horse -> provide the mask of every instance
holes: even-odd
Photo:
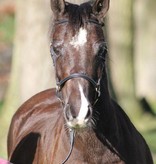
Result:
[[[51,0],[51,8],[54,15],[54,25],[50,37],[51,39],[50,50],[55,69],[56,83],[56,88],[46,90],[39,93],[28,100],[17,110],[12,119],[8,135],[8,157],[10,162],[16,164],[60,164],[62,163],[73,164],[153,164],[152,157],[148,145],[140,133],[139,133],[123,110],[110,96],[107,78],[107,57],[108,59],[107,45],[103,30],[103,21],[109,8],[109,0],[97,0],[84,3],[79,5],[70,3],[63,0]]]

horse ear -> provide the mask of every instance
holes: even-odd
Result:
[[[104,18],[109,8],[109,6],[110,0],[96,0],[93,4],[93,9],[92,7],[93,11],[93,12],[97,17],[100,21]]]
[[[56,16],[63,13],[65,9],[65,1],[63,0],[51,0],[51,8],[54,14],[54,16]]]

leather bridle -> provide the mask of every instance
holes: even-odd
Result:
[[[81,73],[74,73],[72,74],[67,77],[66,77],[62,80],[56,82],[56,90],[57,96],[61,101],[62,103],[63,101],[61,91],[63,87],[67,81],[72,79],[75,78],[82,78],[90,82],[94,88],[97,94],[95,95],[95,99],[93,104],[91,105],[95,105],[98,100],[98,97],[99,99],[101,93],[100,90],[100,83],[101,77],[99,78],[97,82],[93,79],[88,76],[87,74]],[[89,19],[85,21],[85,23],[89,23],[94,24],[99,26],[103,26],[104,24],[99,22],[98,20],[90,19]],[[59,24],[69,23],[69,20],[65,19],[60,20],[56,21],[55,20],[55,25],[61,25]],[[55,59],[56,58],[53,54],[51,50],[50,53],[51,51],[51,54],[53,61],[54,62],[55,62]],[[51,42],[50,46],[54,45]],[[103,72],[103,67],[102,70]],[[55,67],[55,63],[54,64]]]
[[[101,93],[100,90],[100,85],[101,77],[99,78],[97,82],[91,78],[87,75],[82,73],[74,73],[72,74],[60,81],[57,81],[56,85],[57,85],[56,91],[57,89],[57,95],[59,99],[63,102],[62,97],[61,90],[67,81],[75,78],[82,78],[86,80],[91,83],[94,88],[96,92],[96,93],[93,104],[92,105],[92,106],[96,104],[95,103],[98,101],[98,97],[99,98]]]

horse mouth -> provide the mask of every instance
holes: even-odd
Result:
[[[89,119],[79,120],[77,118],[73,118],[75,119],[66,122],[68,127],[71,129],[77,130],[81,130],[87,128],[89,125]]]
[[[76,115],[76,116],[71,113],[70,106],[68,105],[66,105],[64,116],[65,117],[66,125],[71,129],[73,129],[78,130],[87,128],[91,124],[92,112],[92,108],[90,107],[88,107],[87,112],[84,113],[86,114],[80,113],[82,114]]]

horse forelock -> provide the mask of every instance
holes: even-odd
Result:
[[[90,4],[88,3],[84,3],[80,5],[70,4],[66,5],[66,13],[68,14],[69,18],[69,23],[79,28],[83,26],[84,26],[84,25],[86,21],[86,20],[90,19],[90,17],[92,13],[92,8]]]

